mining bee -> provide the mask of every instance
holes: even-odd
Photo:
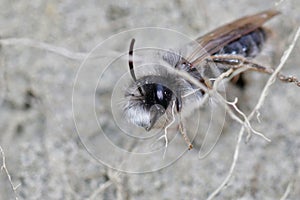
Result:
[[[263,24],[281,12],[274,10],[267,10],[254,15],[244,17],[220,27],[196,39],[198,46],[194,48],[191,54],[184,56],[179,53],[168,52],[160,57],[173,68],[177,70],[182,70],[186,72],[201,83],[208,89],[212,88],[214,84],[214,80],[223,73],[230,69],[234,72],[242,67],[247,67],[247,71],[255,71],[268,74],[272,74],[274,69],[266,67],[252,61],[261,51],[270,33],[267,29],[263,27]],[[202,99],[205,94],[205,90],[197,88],[193,83],[177,74],[161,68],[157,66],[157,75],[154,74],[137,78],[134,71],[133,59],[132,59],[135,40],[132,38],[129,51],[129,68],[133,83],[127,90],[125,94],[126,102],[124,106],[124,116],[131,123],[144,128],[148,131],[155,127],[160,119],[168,110],[173,109],[179,115],[186,106],[194,102]],[[292,76],[285,76],[279,73],[278,78],[283,81],[288,82],[292,82],[300,86],[299,80]],[[190,150],[192,146],[185,134],[181,121],[178,128],[184,135]],[[193,92],[193,98],[182,98]],[[215,63],[211,66],[209,63]]]

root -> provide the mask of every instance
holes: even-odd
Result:
[[[15,200],[18,200],[17,189],[20,185],[21,184],[19,184],[15,186],[14,185],[12,181],[11,175],[10,174],[6,166],[6,160],[5,160],[6,158],[2,147],[1,146],[0,144],[0,152],[2,156],[2,162],[1,171],[5,171],[4,172],[6,175],[9,181],[11,189],[13,190],[15,198]]]

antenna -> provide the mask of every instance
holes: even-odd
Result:
[[[133,49],[135,41],[134,37],[131,41],[129,51],[129,58],[128,63],[131,76],[134,82],[136,82],[137,81],[134,70],[133,59]],[[142,91],[141,87],[138,87],[138,89],[141,95],[144,96]]]

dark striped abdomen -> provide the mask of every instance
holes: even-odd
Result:
[[[228,54],[237,55],[235,54],[241,55],[245,57],[254,57],[258,55],[258,54],[261,50],[264,43],[266,39],[266,33],[264,29],[263,28],[259,28],[255,30],[228,44],[222,48],[219,52],[215,53],[216,54]]]

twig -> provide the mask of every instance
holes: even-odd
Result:
[[[205,85],[197,80],[197,79],[191,76],[188,72],[180,70],[176,70],[175,68],[171,67],[168,65],[166,65],[167,68],[176,73],[176,74],[189,81],[196,86],[200,88],[199,89],[203,90],[205,93],[209,92],[209,91]]]
[[[291,191],[291,190],[293,186],[293,181],[291,181],[288,185],[286,189],[286,190],[283,195],[280,199],[281,200],[286,200]]]
[[[5,155],[3,150],[0,144],[0,151],[2,155],[2,162],[1,171],[2,169],[5,173],[10,183],[10,185],[13,191],[15,196],[15,200],[18,200],[18,196],[16,191],[17,189],[20,185],[21,184],[19,184],[15,186],[14,185],[12,181],[11,176],[6,166]]]
[[[96,58],[107,57],[102,55],[96,56],[98,55],[92,56],[90,56],[90,53],[77,52],[73,52],[65,48],[53,45],[48,43],[42,42],[37,41],[32,39],[26,38],[3,38],[5,39],[0,39],[0,44],[3,45],[20,45],[27,46],[44,50],[49,51],[53,53],[57,54],[70,59],[78,60],[82,60],[89,56],[91,57],[89,58]]]
[[[95,198],[110,186],[114,183],[110,180],[106,182],[99,186],[98,189],[93,192],[91,196],[86,199],[88,200],[92,200],[97,199]]]
[[[243,137],[244,130],[244,126],[243,125],[239,133],[235,150],[232,163],[228,174],[224,180],[218,188],[212,193],[210,195],[207,199],[207,200],[211,200],[212,199],[226,186],[230,179],[233,173],[238,159],[239,153],[239,149],[242,137]]]

